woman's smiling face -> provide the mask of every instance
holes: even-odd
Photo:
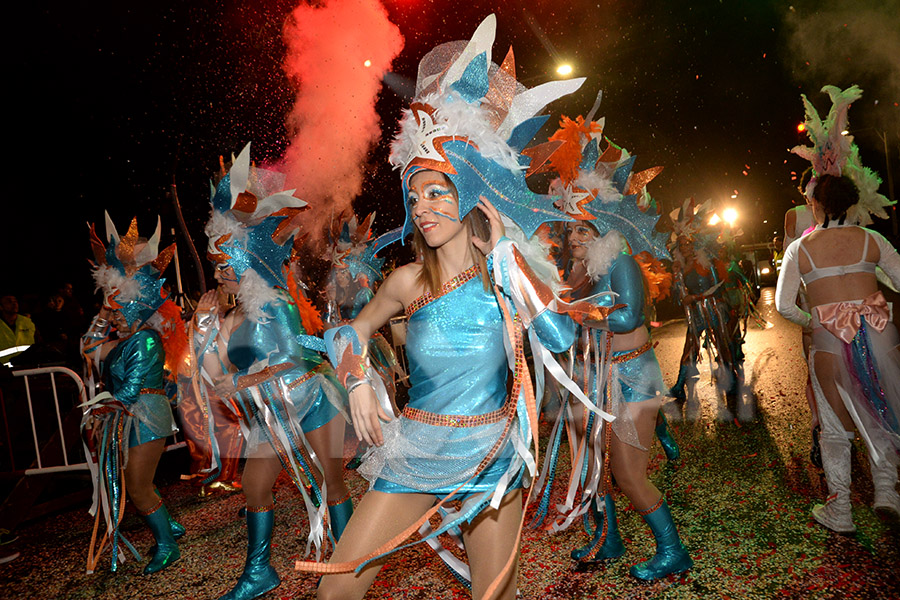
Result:
[[[428,246],[436,248],[441,246],[461,232],[465,232],[465,228],[460,219],[457,193],[454,186],[444,174],[433,171],[419,171],[409,178],[407,201],[410,214],[414,223],[421,233]]]
[[[572,223],[567,223],[566,226],[568,233],[568,242],[572,258],[578,260],[582,260],[586,257],[588,243],[597,237],[597,234],[593,227],[582,222],[576,222]]]

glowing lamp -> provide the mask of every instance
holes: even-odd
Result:
[[[571,75],[573,71],[573,67],[569,64],[560,64],[556,70],[558,75],[565,76]]]
[[[799,123],[797,127],[797,131],[801,133],[805,131],[806,129],[805,123]]]
[[[368,68],[369,67],[371,67],[371,60],[368,59],[363,62],[364,66]]]
[[[738,217],[737,211],[733,208],[726,208],[723,212],[722,219],[727,222],[730,226],[734,224]]]

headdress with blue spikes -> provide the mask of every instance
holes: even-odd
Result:
[[[120,236],[109,215],[105,212],[106,232],[106,244],[98,237],[94,225],[90,226],[91,243],[96,263],[93,275],[98,288],[104,291],[104,305],[115,310],[119,310],[129,325],[145,323],[162,305],[168,295],[162,290],[164,281],[161,275],[173,257],[175,250],[174,243],[161,252],[158,251],[161,231],[161,224],[158,218],[155,232],[148,241],[139,238],[136,217],[132,220],[125,236]]]
[[[360,275],[364,275],[372,285],[383,278],[382,269],[386,259],[375,257],[377,251],[376,240],[371,238],[371,230],[375,216],[374,211],[364,219],[362,223],[358,223],[356,215],[340,224],[339,232],[333,232],[332,255],[332,263],[336,269],[348,269],[351,279],[355,280]]]
[[[601,154],[600,143],[602,136],[603,120],[592,121],[602,96],[598,95],[597,101],[587,117],[574,120],[562,117],[559,128],[549,140],[561,141],[563,145],[550,160],[550,166],[560,174],[560,178],[551,183],[551,192],[560,196],[560,208],[573,219],[589,223],[602,237],[614,230],[620,233],[628,244],[632,254],[647,252],[657,259],[671,259],[665,244],[667,236],[654,228],[660,217],[646,191],[646,185],[663,169],[656,167],[632,174],[635,157],[610,142]]]
[[[423,169],[438,171],[446,175],[457,189],[460,218],[471,212],[483,195],[530,237],[543,222],[570,220],[554,206],[552,197],[530,192],[524,177],[540,167],[558,144],[524,149],[548,118],[536,115],[550,102],[578,90],[584,79],[554,81],[529,89],[516,82],[514,59],[511,49],[500,66],[491,61],[491,47],[495,39],[496,17],[490,14],[479,26],[470,41],[444,44],[432,50],[420,61],[414,102],[401,118],[400,131],[392,144],[391,163],[401,171],[403,195],[406,217],[398,238],[405,238],[413,227],[406,200],[410,176]]]
[[[290,257],[294,232],[298,225],[294,217],[307,203],[293,196],[294,190],[283,190],[284,174],[251,166],[249,143],[233,162],[229,171],[216,186],[211,185],[211,217],[205,230],[209,238],[208,257],[218,263],[225,263],[233,267],[239,281],[243,281],[251,270],[270,287],[288,288],[284,273],[284,264]]]

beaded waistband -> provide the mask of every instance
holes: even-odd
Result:
[[[647,342],[637,349],[619,355],[615,355],[611,358],[613,363],[620,363],[629,361],[643,354],[652,349],[653,345],[651,340],[648,340]]]
[[[414,408],[408,406],[404,408],[401,414],[405,418],[430,425],[461,428],[475,427],[495,423],[505,419],[509,409],[509,401],[504,406],[497,410],[480,415],[451,415],[434,413]]]
[[[166,395],[165,390],[156,388],[142,388],[139,393],[142,394],[149,394]]]
[[[318,368],[311,370],[307,372],[302,376],[296,379],[287,385],[287,389],[291,391],[310,380],[318,374]]]

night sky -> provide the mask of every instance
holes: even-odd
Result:
[[[406,42],[391,71],[413,81],[420,56],[440,42],[467,38],[487,13],[496,12],[498,21],[495,61],[514,47],[519,79],[530,87],[553,78],[557,62],[572,62],[576,75],[589,78],[580,92],[549,107],[554,117],[587,113],[599,88],[605,95],[598,116],[606,116],[605,134],[637,156],[636,171],[662,164],[665,168],[648,189],[668,212],[688,195],[736,206],[746,242],[769,241],[796,194],[792,177],[807,165],[786,150],[808,140],[795,129],[804,116],[799,93],[807,93],[823,115],[829,107],[821,86],[859,84],[866,94],[850,111],[850,122],[865,164],[886,176],[883,133],[895,173],[900,162],[900,1],[805,1],[797,2],[702,0],[688,2],[528,1],[425,2],[421,0],[385,0],[384,5]],[[188,225],[202,254],[206,241],[201,231],[208,214],[208,180],[221,154],[235,153],[252,140],[254,161],[276,161],[288,147],[285,119],[297,92],[283,72],[283,21],[297,1],[162,1],[110,3],[103,7],[69,2],[50,9],[33,2],[7,23],[29,42],[10,60],[18,86],[6,88],[16,108],[6,117],[11,120],[13,198],[8,197],[2,251],[6,260],[0,285],[17,293],[44,293],[63,280],[74,281],[82,294],[90,288],[86,221],[101,222],[105,207],[122,230],[135,214],[148,236],[158,213],[166,230],[176,225],[168,189],[175,180]],[[354,203],[359,212],[378,209],[377,234],[399,224],[401,216],[397,178],[386,163],[387,145],[404,102],[393,89],[383,87],[377,103],[383,135],[368,154],[363,192]],[[184,242],[178,238],[183,264],[189,261]],[[554,130],[550,124],[540,133],[544,138]],[[342,105],[333,103],[337,122]],[[889,234],[886,222],[876,227]]]

